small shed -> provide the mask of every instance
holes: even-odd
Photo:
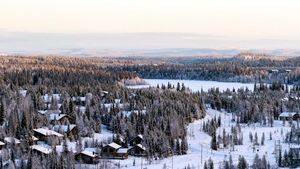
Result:
[[[295,112],[283,112],[279,115],[279,119],[282,120],[292,120],[290,119],[294,120],[298,120],[299,118],[299,114]]]

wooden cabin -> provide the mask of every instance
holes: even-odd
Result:
[[[75,155],[76,162],[77,161],[81,163],[89,164],[93,164],[98,163],[98,156],[96,152],[97,152],[97,149],[95,148],[85,148],[83,151]]]
[[[283,112],[279,115],[279,119],[282,120],[298,120],[300,116],[299,115],[298,113],[294,112]]]
[[[118,158],[118,154],[117,152],[121,147],[121,146],[113,142],[112,143],[105,145],[102,149],[101,153],[102,157],[107,158]]]
[[[135,146],[131,147],[128,151],[129,154],[135,156],[146,156],[147,154],[146,148],[142,145],[140,144],[136,144]]]
[[[46,128],[40,128],[32,130],[34,131],[34,136],[40,141],[47,143],[51,145],[59,144],[59,143],[63,137],[63,135],[52,130],[50,130]],[[51,138],[52,142],[50,144],[49,141]]]
[[[144,136],[140,134],[138,135],[134,138],[129,141],[130,145],[133,146],[137,144],[140,144],[144,141],[143,137]]]

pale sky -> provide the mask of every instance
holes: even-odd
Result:
[[[300,40],[300,0],[0,0],[0,30],[9,31],[37,32],[56,33],[139,33],[143,32],[160,33],[196,33],[194,34],[234,37],[249,39],[277,38],[287,40]]]

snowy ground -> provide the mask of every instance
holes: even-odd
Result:
[[[208,160],[209,158],[213,159],[216,169],[224,159],[228,159],[230,154],[231,154],[234,163],[236,163],[239,155],[243,155],[249,163],[252,163],[256,153],[261,157],[264,153],[271,165],[276,165],[274,149],[275,140],[280,140],[282,144],[285,133],[290,129],[287,122],[285,127],[281,121],[274,121],[274,127],[262,127],[258,124],[254,124],[249,126],[242,125],[241,129],[243,134],[243,145],[237,146],[234,147],[234,151],[230,151],[229,148],[224,149],[220,149],[216,151],[210,150],[210,143],[211,137],[205,133],[201,131],[202,123],[216,116],[221,115],[222,119],[222,124],[220,128],[216,131],[222,135],[223,127],[226,131],[230,131],[231,126],[235,124],[231,122],[231,114],[210,109],[208,109],[206,117],[204,119],[198,120],[192,123],[188,127],[188,141],[189,147],[188,154],[186,155],[170,157],[165,159],[159,160],[154,161],[150,164],[144,159],[133,157],[130,156],[127,160],[112,160],[112,162],[116,164],[120,164],[121,168],[140,169],[142,164],[142,168],[153,169],[158,169],[166,167],[168,168],[172,168],[172,160],[173,162],[173,169],[182,169],[187,166],[197,169],[198,168],[203,168],[204,161]],[[256,131],[258,135],[258,141],[260,142],[262,133],[265,132],[265,142],[264,146],[259,146],[254,149],[250,141],[249,136],[250,131],[254,134]],[[288,147],[293,145],[281,144],[284,150],[288,148]],[[272,134],[273,140],[269,140],[269,135],[270,131]],[[202,161],[201,158],[201,149],[202,151]],[[133,166],[134,160],[135,162],[135,166]]]
[[[180,84],[185,83],[183,84],[194,92],[202,90],[207,92],[209,89],[214,88],[218,88],[221,90],[219,91],[224,91],[228,89],[228,88],[232,90],[233,86],[235,89],[242,88],[247,88],[252,91],[254,88],[254,84],[252,83],[248,83],[228,82],[220,82],[214,81],[194,80],[186,80],[168,79],[144,79],[145,81],[148,85],[144,85],[126,86],[129,88],[139,89],[151,87],[155,87],[158,85],[162,86],[161,85],[163,84],[166,85],[169,83],[175,86],[176,88],[178,81]]]
[[[200,91],[202,90],[206,92],[210,89],[213,88],[219,88],[220,91],[225,91],[228,89],[232,90],[233,88],[237,89],[242,88],[247,88],[251,91],[253,91],[254,87],[254,83],[249,83],[229,82],[220,82],[216,81],[196,80],[188,80],[168,79],[144,79],[147,84],[148,85],[139,85],[127,86],[128,88],[135,89],[140,89],[152,87],[156,87],[157,85],[161,86],[162,84],[167,85],[169,82],[172,86],[173,84],[176,88],[178,81],[180,84],[184,83],[184,85],[194,92]],[[289,85],[289,89],[293,88],[291,87],[293,86]]]

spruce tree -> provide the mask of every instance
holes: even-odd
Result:
[[[217,150],[217,146],[216,135],[215,130],[212,134],[211,147],[211,149],[216,150]]]
[[[4,111],[4,106],[2,102],[0,102],[0,125],[3,125],[4,121],[4,115],[5,111],[4,113],[5,109]]]
[[[243,156],[239,156],[238,163],[238,164],[237,168],[240,169],[248,169],[248,165],[246,160]]]

